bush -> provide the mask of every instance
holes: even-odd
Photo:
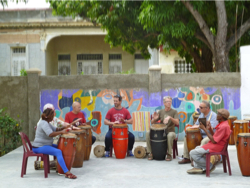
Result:
[[[3,111],[7,110],[4,108],[2,109],[0,109],[0,156],[1,156],[15,149],[19,146],[21,145],[21,138],[19,134],[19,133],[22,129],[20,123],[23,121],[18,121],[12,118],[6,113]]]
[[[21,69],[20,71],[20,75],[23,76],[27,76],[27,73],[25,69]]]

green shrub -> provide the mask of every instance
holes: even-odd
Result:
[[[136,74],[135,70],[132,68],[127,71],[122,71],[119,73],[117,74]]]
[[[20,75],[23,76],[27,76],[27,73],[25,69],[21,69],[20,71]]]
[[[6,113],[4,111],[7,109],[5,108],[1,109],[0,110],[0,156],[1,156],[15,149],[19,146],[21,145],[21,138],[19,134],[20,131],[22,130],[21,125],[20,125],[22,121],[19,120],[19,121],[12,118]]]

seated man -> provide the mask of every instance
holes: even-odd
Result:
[[[165,96],[163,100],[165,108],[165,109],[160,110],[158,113],[154,112],[153,117],[151,121],[151,124],[153,124],[160,120],[160,122],[167,125],[167,136],[168,150],[166,156],[166,161],[171,161],[172,159],[173,141],[176,137],[175,130],[175,124],[179,125],[178,113],[177,111],[171,108],[172,102],[172,98],[168,96],[166,98]],[[148,132],[146,133],[147,151],[149,152],[148,156],[148,160],[152,160],[153,158],[152,152],[151,149],[150,136],[150,132]]]
[[[78,122],[73,125],[75,126],[86,125],[86,120],[83,113],[81,111],[81,104],[79,102],[75,101],[74,101],[72,105],[73,110],[70,112],[68,112],[65,116],[65,122],[69,123],[73,123],[72,122],[79,119],[80,118],[82,119]],[[92,135],[92,146],[95,141],[96,141],[96,137]]]
[[[206,121],[210,123],[213,129],[218,123],[217,119],[216,121],[216,116],[217,116],[215,112],[213,112],[210,108],[210,104],[206,101],[202,101],[199,106],[201,113],[198,119],[192,127],[189,128],[199,128],[199,118],[206,118]],[[187,146],[187,141],[185,136],[184,138],[184,147],[183,156],[184,158],[180,161],[177,163],[182,164],[191,163],[191,162]],[[201,130],[201,134],[203,139],[202,138],[201,145],[201,146],[207,143],[208,143],[209,139],[206,134],[203,130]]]
[[[202,146],[198,146],[194,149],[190,151],[190,156],[191,158],[194,162],[194,168],[187,171],[187,173],[192,174],[199,174],[203,173],[206,169],[206,155],[204,154],[211,152],[221,152],[225,145],[226,144],[231,132],[230,127],[227,120],[230,114],[229,113],[226,109],[221,109],[217,110],[218,114],[217,115],[217,119],[219,123],[215,128],[216,132],[214,133],[210,123],[208,123],[206,127],[201,123],[200,128],[205,132],[208,137],[210,141],[206,144]],[[210,172],[211,172],[215,169],[215,165],[210,162]]]
[[[109,110],[106,115],[104,122],[105,125],[113,126],[115,124],[132,124],[133,120],[128,110],[127,109],[122,107],[121,105],[122,101],[122,97],[119,95],[115,95],[114,98],[114,107]],[[105,138],[105,148],[106,154],[105,152],[105,157],[109,157],[110,153],[110,147],[112,143],[112,128],[109,128],[109,130],[106,135]],[[135,139],[134,135],[130,132],[129,131],[128,140],[128,144],[129,156],[134,156],[132,152],[133,147],[135,140]]]

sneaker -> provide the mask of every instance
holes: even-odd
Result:
[[[106,151],[104,157],[110,157],[110,152],[108,151]]]
[[[180,161],[177,162],[180,164],[184,164],[191,163],[191,160],[186,158],[185,158]]]
[[[131,149],[130,151],[129,149],[129,155],[127,155],[133,157],[134,156]]]
[[[203,172],[203,170],[199,168],[193,168],[189,170],[186,172],[189,174],[202,174]]]

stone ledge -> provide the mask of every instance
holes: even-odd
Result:
[[[41,71],[42,72],[40,69],[36,68],[31,68],[27,70],[26,69],[27,74],[34,73],[38,73],[36,74],[41,75]]]

